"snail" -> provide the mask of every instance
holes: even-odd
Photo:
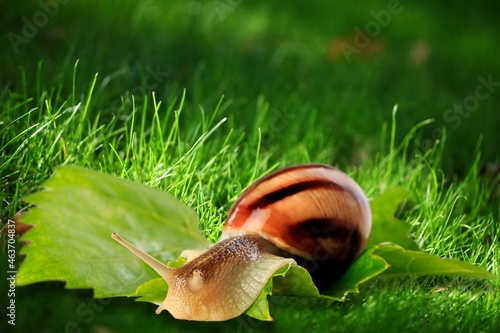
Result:
[[[323,164],[305,164],[288,167],[274,172],[259,179],[243,191],[230,210],[219,242],[200,254],[192,253],[183,254],[189,259],[181,268],[170,268],[151,256],[143,252],[114,233],[112,237],[126,247],[160,274],[169,285],[167,296],[156,312],[166,309],[176,318],[181,319],[210,321],[231,319],[238,316],[247,310],[259,296],[264,285],[254,284],[253,280],[268,279],[272,276],[260,276],[259,265],[266,265],[271,273],[286,265],[297,263],[307,269],[320,290],[332,283],[364,250],[371,230],[371,213],[368,200],[359,185],[350,177],[338,169]]]

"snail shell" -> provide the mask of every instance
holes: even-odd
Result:
[[[265,284],[275,271],[284,266],[295,262],[307,268],[319,288],[327,286],[361,254],[365,247],[371,230],[371,213],[368,201],[360,187],[346,174],[330,166],[318,164],[305,164],[286,168],[260,178],[243,192],[230,210],[220,241],[209,249],[191,259],[182,267],[170,268],[113,233],[112,237],[126,247],[158,272],[166,281],[169,286],[167,296],[156,312],[166,309],[176,318],[181,319],[210,321],[234,318],[249,308],[257,298]]]
[[[368,201],[362,190],[354,180],[338,169],[323,164],[308,164],[289,167],[270,174],[258,180],[245,190],[230,210],[221,239],[225,239],[239,235],[247,234],[258,235],[270,241],[282,250],[295,256],[298,263],[309,270],[319,288],[324,287],[330,283],[350,264],[358,257],[365,248],[371,229],[371,212]]]

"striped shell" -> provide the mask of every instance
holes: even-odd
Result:
[[[308,164],[288,167],[260,178],[243,192],[231,209],[222,234],[222,239],[245,234],[255,234],[269,240],[282,250],[306,259],[298,262],[310,270],[311,274],[316,273],[334,275],[344,269],[358,257],[365,248],[371,229],[371,213],[368,200],[359,186],[353,179],[336,168],[319,164]]]

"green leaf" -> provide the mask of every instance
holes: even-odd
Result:
[[[146,282],[137,287],[136,291],[130,296],[138,297],[135,301],[145,302],[149,302],[158,305],[160,305],[165,298],[168,290],[168,286],[166,282],[163,278],[157,278]],[[186,258],[180,257],[174,261],[166,263],[168,267],[177,268],[183,266],[186,262]]]
[[[135,301],[148,302],[158,305],[160,305],[166,297],[168,289],[168,285],[163,278],[157,278],[146,282],[140,285],[132,296],[139,296]]]
[[[407,249],[414,250],[419,250],[418,245],[408,237],[410,226],[395,218],[394,215],[400,205],[409,195],[409,191],[402,188],[392,188],[370,202],[372,213],[372,229],[367,248],[386,242],[397,244]]]
[[[273,280],[274,284],[273,295],[299,296],[302,297],[320,297],[320,294],[310,275],[306,269],[297,265],[291,265],[284,274],[276,274]]]
[[[295,264],[290,265],[286,265],[274,273],[272,279],[270,279],[253,305],[244,313],[249,316],[264,321],[274,321],[270,314],[268,301],[267,297],[271,295],[309,297],[320,297],[319,292],[312,280],[310,274],[302,267]]]
[[[348,269],[334,284],[322,293],[323,294],[339,300],[343,299],[347,293],[359,293],[359,285],[380,274],[386,270],[389,266],[387,262],[382,258],[374,253],[375,247],[365,250],[363,253]]]
[[[432,275],[459,276],[481,278],[489,278],[493,276],[492,274],[475,265],[462,261],[447,259],[443,259],[436,256],[419,251],[406,250],[400,246],[394,245],[381,245],[376,248],[374,253],[382,258],[389,263],[390,267],[379,276],[382,277],[415,276]]]
[[[111,233],[119,232],[129,239],[141,249],[153,255],[163,262],[175,260],[183,249],[204,249],[210,245],[201,235],[196,214],[188,207],[170,195],[133,182],[79,167],[66,166],[57,169],[54,176],[44,184],[44,191],[38,192],[24,199],[37,207],[21,218],[22,222],[35,226],[20,239],[29,244],[23,248],[22,252],[26,257],[19,270],[16,280],[18,285],[51,280],[67,281],[66,288],[93,288],[95,297],[106,297],[132,295],[140,285],[159,276],[154,271],[111,238]]]
[[[363,253],[357,261],[330,287],[320,294],[311,277],[305,268],[297,265],[288,265],[279,270],[273,275],[273,279],[268,282],[256,301],[245,313],[254,318],[265,321],[271,321],[273,320],[270,314],[267,296],[273,295],[305,297],[322,297],[338,301],[342,301],[344,297],[347,293],[359,293],[358,286],[362,283],[383,272],[389,265],[381,258],[373,254],[374,247]]]
[[[245,314],[256,319],[264,321],[274,321],[270,314],[269,305],[267,297],[272,294],[273,288],[273,280],[271,277],[266,284],[257,299],[249,309],[245,311]]]

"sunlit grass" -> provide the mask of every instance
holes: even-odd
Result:
[[[77,164],[139,182],[170,192],[195,209],[199,216],[201,231],[212,241],[216,241],[229,208],[241,191],[257,177],[276,168],[294,163],[315,162],[331,163],[332,159],[324,157],[324,148],[304,142],[305,154],[302,148],[289,152],[283,161],[274,154],[270,144],[262,146],[262,137],[267,125],[264,117],[257,118],[254,131],[249,132],[226,125],[231,120],[219,115],[219,110],[228,106],[223,98],[210,110],[185,105],[185,93],[165,101],[158,100],[155,95],[141,97],[141,103],[124,103],[111,112],[93,102],[93,88],[99,79],[95,78],[89,85],[85,95],[73,105],[61,98],[52,98],[57,103],[50,103],[47,92],[42,92],[33,109],[19,115],[18,108],[6,102],[3,107],[7,126],[2,129],[2,176],[4,203],[8,203],[2,218],[12,217],[22,207],[21,198],[49,177],[56,165]],[[500,258],[498,222],[486,203],[494,185],[478,177],[477,158],[466,177],[460,181],[446,178],[436,162],[445,147],[440,145],[422,155],[408,156],[414,141],[413,136],[425,122],[418,125],[400,143],[395,140],[397,128],[394,123],[381,129],[386,140],[386,153],[357,167],[343,166],[354,177],[372,198],[394,186],[404,186],[413,193],[398,215],[412,226],[411,235],[421,246],[424,251],[444,257],[469,261],[498,274]],[[277,321],[276,327],[331,327],[337,331],[360,331],[363,324],[381,328],[388,325],[396,330],[441,329],[477,328],[484,331],[491,331],[498,326],[499,278],[483,281],[443,278],[375,281],[363,286],[360,295],[351,295],[346,303],[284,299],[273,300],[273,312]],[[302,123],[291,122],[279,132],[285,138],[300,130],[304,123],[310,122],[318,116],[310,113]],[[107,322],[111,327],[123,327],[119,323],[109,324],[106,309],[99,313],[98,321]],[[20,288],[19,311],[22,316],[25,308],[24,288]],[[61,299],[78,296],[78,292],[62,291]],[[133,313],[137,305],[131,302],[125,311]],[[188,329],[182,321],[168,324]],[[240,319],[219,326],[242,324]],[[30,293],[44,295],[33,286]],[[250,320],[253,325],[264,328],[269,324],[257,324]],[[449,321],[459,313],[459,321]],[[35,297],[29,303],[43,301]],[[30,100],[18,103],[27,106]],[[451,314],[445,309],[456,309]],[[57,302],[50,306],[59,307]]]
[[[214,21],[207,15],[187,16],[184,3],[129,2],[70,4],[16,55],[6,48],[0,91],[0,218],[3,223],[25,207],[21,197],[39,188],[58,165],[77,164],[168,191],[192,207],[200,216],[200,232],[215,243],[230,206],[245,187],[264,173],[295,163],[318,162],[336,165],[353,176],[371,199],[397,185],[410,189],[411,195],[397,216],[412,226],[410,236],[428,253],[473,263],[500,275],[500,241],[498,177],[481,171],[485,162],[495,162],[498,93],[493,94],[456,131],[443,121],[442,114],[457,101],[461,101],[477,86],[476,76],[492,73],[497,81],[498,62],[489,62],[497,33],[474,26],[482,41],[470,52],[466,42],[475,39],[475,33],[462,34],[459,26],[449,39],[459,50],[440,48],[449,18],[422,5],[416,13],[427,13],[425,26],[410,8],[418,4],[405,4],[409,10],[395,19],[381,37],[389,39],[385,53],[373,58],[334,63],[325,56],[325,45],[335,36],[344,35],[371,18],[369,13],[386,5],[375,1],[348,9],[349,15],[333,15],[346,5],[333,3],[325,7],[308,4],[314,17],[299,4],[292,8],[286,2],[252,4],[244,2],[227,17]],[[413,280],[378,280],[362,286],[360,295],[352,295],[343,303],[272,297],[272,310],[276,323],[262,323],[243,317],[224,323],[193,323],[174,321],[167,315],[155,316],[153,306],[117,299],[93,312],[93,319],[76,311],[81,303],[88,304],[89,291],[67,291],[58,283],[46,283],[17,289],[18,331],[64,331],[68,322],[74,321],[84,332],[103,327],[119,332],[134,332],[142,330],[191,332],[208,331],[316,331],[320,332],[411,331],[440,332],[444,331],[495,332],[500,328],[500,279],[475,280],[430,277]],[[408,48],[421,37],[434,46],[432,59],[421,67],[412,67],[406,59]],[[5,33],[18,28],[19,18],[39,9],[34,5],[23,11],[6,11],[1,27]],[[439,142],[423,149],[421,145],[437,127],[444,130]],[[456,9],[465,15],[470,6],[463,5]],[[151,81],[151,70],[160,72],[156,81]],[[493,19],[484,18],[485,24],[493,26]],[[157,9],[155,16],[148,8],[152,6]]]

